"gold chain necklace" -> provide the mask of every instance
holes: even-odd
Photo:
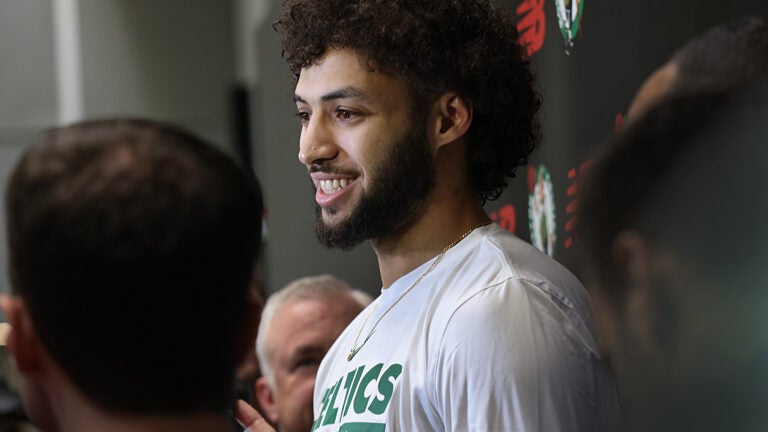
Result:
[[[439,264],[447,252],[477,228],[487,225],[486,221],[473,226],[454,241],[445,247],[435,259],[428,269],[420,275],[418,279],[407,288],[383,313],[374,324],[366,337],[359,346],[358,341],[370,317],[377,307],[381,297],[377,299],[376,303],[367,314],[358,332],[352,347],[347,358],[350,362],[354,357],[365,345],[374,332],[378,325],[387,314],[410,292],[429,274],[433,271],[435,267]]]

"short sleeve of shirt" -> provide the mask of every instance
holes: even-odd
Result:
[[[432,399],[447,431],[544,431],[548,432],[592,430],[595,399],[594,355],[582,341],[578,328],[570,323],[567,307],[551,298],[544,289],[524,280],[511,278],[501,283],[488,287],[461,301],[450,316],[437,343],[437,352],[431,365],[433,388]]]

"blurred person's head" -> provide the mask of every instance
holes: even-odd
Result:
[[[768,17],[745,17],[716,26],[705,33],[689,41],[674,53],[670,60],[648,77],[634,98],[629,108],[628,119],[633,121],[651,107],[665,97],[669,96],[723,91],[744,85],[759,78],[768,76]]]
[[[759,105],[742,101],[734,106],[731,95],[701,94],[664,100],[631,124],[591,169],[581,191],[579,237],[584,259],[586,283],[592,296],[600,342],[616,375],[624,415],[633,430],[764,430],[768,423],[763,407],[768,400],[768,330],[765,311],[768,306],[768,274],[763,263],[768,256],[765,221],[768,216],[768,185],[762,176],[766,169],[768,126],[764,120],[768,98]]]
[[[258,401],[270,421],[282,432],[310,432],[313,421],[313,394],[316,372],[321,361],[339,335],[347,326],[371,301],[371,297],[360,291],[351,289],[346,282],[330,275],[322,275],[295,280],[268,298],[262,317],[256,342],[258,357],[263,375],[257,382],[256,388]]]
[[[249,312],[248,288],[259,249],[262,207],[261,195],[255,180],[215,147],[178,129],[149,121],[116,119],[84,122],[48,131],[25,152],[12,173],[6,195],[7,227],[13,295],[1,302],[12,328],[8,344],[24,380],[22,394],[29,416],[45,430],[60,430],[76,427],[77,415],[96,413],[131,425],[129,419],[184,418],[205,422],[201,415],[224,419],[233,402],[235,369],[253,333],[244,323]]]

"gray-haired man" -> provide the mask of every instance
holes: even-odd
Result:
[[[263,311],[257,341],[257,353],[263,376],[256,382],[256,396],[268,419],[283,432],[309,432],[313,422],[313,394],[315,378],[320,362],[338,336],[371,300],[370,296],[360,291],[354,290],[344,281],[329,274],[295,280],[269,298]]]

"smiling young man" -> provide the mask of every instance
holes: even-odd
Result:
[[[315,430],[377,431],[390,430],[415,431],[440,430],[598,431],[608,427],[616,406],[612,385],[596,353],[585,290],[569,272],[545,255],[490,222],[483,208],[484,201],[497,198],[520,165],[524,164],[538,141],[538,96],[511,15],[489,1],[289,0],[276,27],[283,35],[284,55],[297,79],[295,99],[301,126],[299,160],[306,166],[316,190],[318,240],[328,247],[348,249],[370,239],[378,258],[382,283],[382,295],[344,330],[320,366],[315,389]]]

